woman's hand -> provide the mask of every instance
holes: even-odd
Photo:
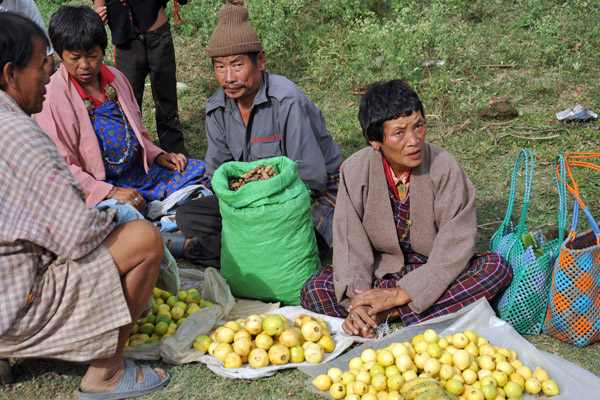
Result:
[[[376,336],[375,331],[377,329],[378,325],[375,320],[368,312],[368,308],[363,306],[359,306],[353,308],[342,324],[342,328],[347,334],[359,336],[366,338],[373,338]]]
[[[113,186],[113,190],[116,188],[116,191],[109,193],[108,198],[119,200],[123,201],[129,204],[135,208],[139,211],[143,211],[146,207],[145,201],[143,197],[134,189],[121,187]]]
[[[171,170],[175,170],[180,173],[181,173],[185,170],[187,162],[186,156],[180,153],[161,153],[155,158],[154,163],[163,167],[167,168]]]
[[[366,308],[369,315],[373,317],[381,312],[396,308],[409,302],[410,298],[406,292],[400,287],[394,288],[382,288],[372,289],[365,291],[355,289],[356,296],[351,301],[348,311],[352,313],[357,307]]]

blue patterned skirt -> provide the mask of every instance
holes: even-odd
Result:
[[[144,168],[142,158],[142,148],[126,117],[120,110],[116,103],[109,99],[93,112],[91,119],[98,141],[103,158],[106,174],[106,182],[115,186],[136,189],[143,197],[147,203],[155,200],[162,201],[174,192],[190,184],[207,184],[209,180],[206,173],[204,160],[188,159],[185,171],[180,173],[155,164],[149,165],[148,174]]]

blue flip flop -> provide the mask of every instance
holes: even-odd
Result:
[[[168,384],[170,380],[169,374],[161,381],[155,371],[149,365],[140,365],[144,376],[144,381],[140,383],[137,382],[137,376],[136,365],[133,361],[125,360],[125,370],[121,378],[114,389],[110,392],[98,393],[92,393],[82,392],[79,388],[77,391],[77,398],[81,400],[116,400],[136,397],[151,393],[160,389]]]

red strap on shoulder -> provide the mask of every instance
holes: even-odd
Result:
[[[393,179],[390,167],[385,157],[382,156],[383,164],[387,182],[393,189],[395,195],[397,199],[400,199],[396,186]]]
[[[180,16],[178,4],[177,0],[174,0],[174,13],[175,25],[177,25],[178,21],[178,20],[182,23],[180,24],[184,24],[184,22],[181,18]]]

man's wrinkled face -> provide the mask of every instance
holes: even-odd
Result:
[[[255,65],[247,54],[241,54],[229,56],[217,57],[213,57],[213,69],[217,80],[221,89],[225,92],[227,96],[237,101],[252,101],[260,85],[262,77],[262,72],[265,68],[265,54],[262,50],[258,55],[257,60],[257,65]]]
[[[35,114],[41,112],[43,107],[44,97],[46,90],[45,84],[49,83],[49,77],[45,68],[47,62],[45,42],[37,36],[33,40],[34,46],[33,53],[27,65],[22,68],[14,68],[14,72],[11,80],[12,84],[6,88],[6,92],[14,98],[23,111],[29,115]]]

